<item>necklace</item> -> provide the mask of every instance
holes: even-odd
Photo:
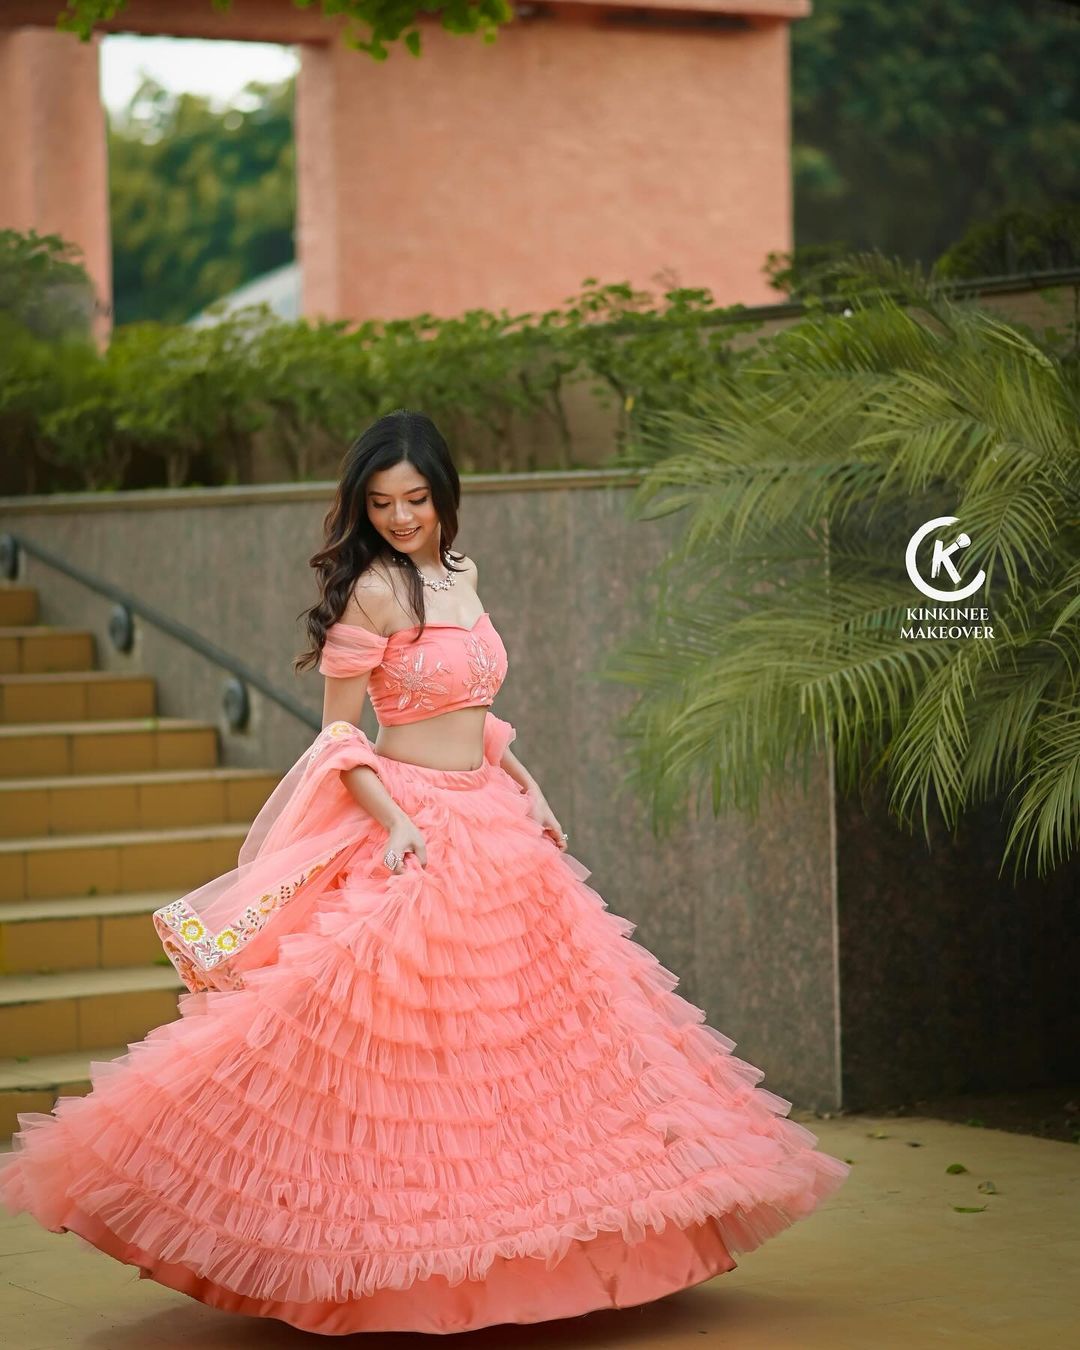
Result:
[[[455,583],[455,572],[447,570],[446,576],[435,582],[431,581],[421,572],[419,573],[423,584],[435,591],[440,591],[450,589]],[[419,572],[419,568],[415,569]]]
[[[411,566],[416,571],[424,585],[435,591],[447,590],[454,586],[456,578],[456,573],[448,568],[445,576],[437,581],[431,581],[425,576],[411,559],[398,555],[393,559],[402,566]]]

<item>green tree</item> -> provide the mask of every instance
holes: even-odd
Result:
[[[77,246],[57,235],[40,235],[34,230],[24,232],[4,228],[0,233],[0,314],[33,336],[47,341],[74,334],[89,338],[96,303],[92,284]]]
[[[586,277],[581,295],[567,299],[563,310],[555,312],[564,332],[564,348],[601,402],[614,396],[618,417],[615,438],[617,456],[645,430],[654,414],[683,407],[706,387],[730,370],[734,360],[733,345],[739,337],[760,327],[758,321],[741,319],[743,306],[717,309],[709,289],[675,287],[662,293],[659,306],[650,292],[633,288],[629,283],[604,284]]]
[[[114,490],[124,487],[124,476],[132,456],[133,442],[119,424],[115,365],[100,354],[94,344],[67,344],[53,353],[53,406],[40,409],[40,439],[37,450],[46,462],[62,470],[73,471],[86,491]]]
[[[1080,197],[1080,81],[1080,20],[1075,10],[1049,0],[1033,0],[1020,4],[984,4],[977,0],[816,0],[811,17],[792,26],[792,78],[797,241],[804,246],[840,240],[855,249],[874,248],[909,259],[933,260],[971,225],[1010,207],[1039,210]]]
[[[266,409],[265,439],[277,449],[292,481],[305,481],[313,476],[313,459],[320,436],[327,435],[339,446],[350,440],[355,428],[375,415],[384,392],[372,375],[372,359],[367,343],[369,328],[348,334],[346,321],[318,321],[278,322],[267,312],[262,320],[252,314],[249,359],[258,369],[263,402]]]
[[[96,301],[92,285],[76,246],[58,236],[0,229],[0,442],[3,446],[5,481],[15,491],[15,472],[22,476],[17,488],[27,492],[39,491],[41,462],[48,460],[51,445],[46,425],[49,415],[62,407],[73,388],[63,377],[67,363],[84,368],[98,357],[90,332]]]
[[[56,343],[36,336],[9,313],[0,311],[0,442],[3,446],[2,467],[10,491],[36,492],[44,489],[40,481],[43,442],[42,417],[61,402],[61,394],[56,375],[57,354]],[[22,480],[17,484],[9,479],[17,471]]]
[[[1015,209],[1000,213],[990,221],[978,223],[950,247],[938,261],[939,274],[952,278],[976,278],[1020,272],[1041,272],[1080,267],[1080,203],[1060,206],[1044,212]]]
[[[1020,870],[1034,857],[1041,874],[1075,850],[1080,839],[1080,380],[1077,363],[1023,331],[891,269],[882,277],[888,288],[855,287],[847,317],[821,309],[768,341],[726,381],[702,391],[697,407],[661,415],[635,448],[645,476],[633,504],[643,519],[681,513],[685,539],[657,576],[660,601],[648,630],[622,645],[603,674],[641,692],[626,721],[628,778],[652,804],[654,828],[665,829],[693,792],[711,788],[712,808],[755,810],[767,790],[785,786],[831,745],[842,789],[885,775],[895,815],[908,826],[936,811],[951,828],[970,804],[1004,795],[1010,824],[1004,852]],[[903,567],[907,540],[922,521],[952,515],[971,539],[964,566],[988,574],[978,602],[990,607],[995,637],[914,641],[900,632],[909,606],[929,603],[912,586]]]
[[[376,60],[385,60],[388,54],[387,44],[401,40],[411,55],[418,56],[421,50],[421,33],[418,20],[421,15],[437,15],[444,30],[457,34],[481,34],[485,43],[494,41],[499,27],[513,19],[513,8],[506,0],[340,0],[292,0],[298,8],[310,8],[317,2],[327,18],[346,18],[343,40],[348,46],[367,53]],[[66,9],[58,16],[58,26],[77,33],[83,40],[89,40],[96,24],[111,20],[127,8],[129,0],[67,0]],[[210,0],[214,8],[225,11],[231,7],[231,0]]]
[[[196,453],[211,451],[225,482],[249,482],[252,439],[265,420],[264,386],[258,364],[250,359],[252,314],[246,311],[208,329],[195,329],[148,323],[126,326],[115,333],[107,357],[116,382],[118,426],[142,452],[162,459],[166,487],[181,487],[187,481],[190,465]]]
[[[150,319],[180,323],[230,290],[294,258],[295,174],[293,127],[294,82],[249,85],[240,99],[241,106],[217,112],[205,98],[188,94],[173,95],[149,78],[143,82],[123,115],[110,127],[109,142],[116,324]]]

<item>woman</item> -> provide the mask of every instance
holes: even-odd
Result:
[[[316,568],[321,595],[306,617],[312,648],[296,662],[325,674],[323,731],[277,786],[248,833],[236,869],[158,911],[154,922],[187,987],[178,1021],[159,1027],[112,1064],[94,1064],[91,1094],[59,1100],[52,1114],[27,1114],[0,1176],[0,1197],[55,1231],[73,1231],[145,1275],[221,1309],[276,1318],[324,1335],[379,1329],[454,1332],[501,1322],[532,1322],[650,1301],[735,1268],[731,1252],[750,1249],[815,1208],[848,1174],[846,1165],[816,1150],[813,1134],[783,1117],[790,1103],[755,1086],[762,1072],[730,1055],[734,1043],[701,1022],[705,1014],[673,993],[676,982],[591,888],[539,786],[509,748],[515,730],[490,710],[507,670],[507,653],[477,594],[477,567],[452,549],[461,488],[445,442],[427,416],[400,410],[378,420],[348,452]],[[381,723],[374,746],[357,726],[366,693]]]

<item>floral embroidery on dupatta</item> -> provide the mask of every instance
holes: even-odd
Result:
[[[322,751],[324,744],[330,739],[339,737],[356,736],[364,737],[364,733],[352,724],[343,720],[339,720],[327,725],[318,735],[306,757],[308,763],[314,760]]]
[[[154,912],[153,922],[165,952],[188,988],[193,991],[243,987],[242,976],[226,963],[227,959],[244,948],[266,925],[271,916],[289,904],[301,886],[326,867],[344,845],[334,848],[249,904],[228,924],[217,932],[210,930],[183,896]],[[339,720],[324,727],[305,756],[307,766],[320,755],[332,741],[343,738],[357,738],[366,743],[367,739],[362,731],[347,721]]]
[[[166,953],[187,986],[192,990],[217,988],[223,985],[234,988],[242,987],[242,979],[230,971],[227,978],[216,977],[212,983],[206,980],[204,972],[211,970],[247,945],[262,929],[271,915],[288,904],[302,885],[323,869],[339,850],[335,850],[281,884],[275,890],[262,894],[255,903],[246,907],[234,922],[216,933],[210,931],[182,897],[154,912],[153,921]]]

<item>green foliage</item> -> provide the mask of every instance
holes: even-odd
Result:
[[[976,224],[939,259],[937,270],[943,276],[951,278],[976,278],[1025,272],[1039,272],[1080,267],[1080,204],[1064,204],[1042,212],[1018,209],[1002,212],[989,221]]]
[[[764,272],[770,286],[790,300],[800,301],[812,297],[837,293],[838,280],[828,272],[835,263],[842,263],[849,255],[850,251],[837,241],[823,244],[800,246],[788,252],[772,251],[767,254]]]
[[[527,412],[532,405],[526,388],[516,375],[521,351],[520,328],[532,317],[474,309],[457,318],[441,319],[427,313],[408,319],[373,323],[367,326],[367,340],[374,377],[380,386],[380,413],[394,406],[423,407],[461,447],[461,466],[466,472],[482,467],[465,429],[470,424],[486,430],[488,437],[511,461],[513,456],[513,419],[515,412]]]
[[[240,314],[206,329],[175,328],[153,323],[131,325],[117,332],[103,362],[113,372],[118,391],[115,412],[118,428],[146,454],[159,458],[164,464],[166,486],[179,487],[187,481],[189,468],[196,453],[209,450],[225,482],[249,481],[253,437],[266,418],[263,372],[252,356],[251,343],[258,340],[251,314]]]
[[[146,319],[180,323],[224,294],[294,258],[295,158],[293,131],[294,80],[275,85],[250,84],[239,99],[240,106],[217,112],[206,98],[188,94],[175,96],[151,79],[145,79],[123,115],[110,126],[109,139],[115,318],[118,325]]]
[[[21,485],[22,491],[33,492],[39,490],[39,475],[44,462],[44,422],[60,398],[59,383],[55,376],[56,366],[63,362],[63,350],[58,341],[50,342],[36,336],[9,313],[0,313],[0,435],[7,464],[22,466],[24,475]]]
[[[445,31],[461,35],[480,34],[485,42],[494,42],[499,27],[513,19],[513,8],[506,0],[414,0],[292,0],[296,8],[307,9],[318,3],[327,19],[345,19],[342,40],[350,47],[366,53],[375,60],[385,60],[389,53],[388,45],[401,40],[414,57],[421,53],[421,37],[418,21],[421,15],[438,16]],[[127,8],[129,0],[66,0],[66,7],[58,17],[58,27],[78,34],[83,41],[89,40],[96,24],[113,20]],[[231,9],[231,0],[209,0],[213,8],[223,11]],[[136,0],[141,5],[148,0]]]
[[[39,235],[34,229],[26,233],[3,228],[0,232],[0,315],[11,320],[35,337],[48,341],[72,334],[88,337],[95,302],[92,285],[76,246],[56,235]]]
[[[38,451],[44,460],[56,467],[76,470],[89,490],[111,490],[121,486],[132,448],[117,422],[117,390],[116,373],[112,363],[102,360],[96,347],[90,343],[69,344],[58,353],[50,372],[54,387],[50,390],[54,404],[41,418]]]
[[[47,428],[69,398],[79,399],[75,389],[81,375],[97,358],[90,334],[94,302],[93,287],[74,247],[58,236],[2,230],[0,234],[0,438],[8,464],[23,466],[23,490],[36,491],[41,470],[51,460]]]
[[[684,525],[681,541],[654,579],[660,598],[654,623],[616,652],[601,678],[633,685],[641,695],[625,721],[627,778],[651,803],[655,830],[681,816],[691,792],[710,789],[713,809],[758,811],[761,798],[801,770],[804,787],[823,750],[832,749],[839,785],[849,792],[884,774],[893,811],[911,829],[919,817],[929,841],[933,813],[951,829],[971,804],[1005,795],[1011,823],[1004,853],[1020,869],[1034,856],[1041,874],[1075,850],[1080,831],[1080,480],[1077,435],[1080,392],[1076,361],[1021,329],[952,299],[911,272],[882,263],[853,288],[847,317],[822,308],[760,345],[735,374],[702,394],[696,408],[659,415],[637,451],[647,468],[634,505],[643,520],[678,514]],[[900,635],[908,606],[927,603],[908,581],[903,562],[907,540],[918,525],[937,515],[955,515],[972,540],[964,565],[989,577],[978,602],[991,607],[994,639],[915,641]]]
[[[280,323],[254,313],[249,321],[258,328],[257,341],[251,349],[252,364],[257,368],[262,403],[265,409],[265,443],[276,449],[293,481],[305,481],[313,477],[314,436],[321,431],[339,444],[346,442],[356,427],[371,419],[378,402],[378,390],[372,376],[371,363],[360,335],[348,336],[345,322],[320,322]]]
[[[1077,166],[1080,162],[1080,22],[1067,6],[1037,0],[1029,4],[986,4],[976,0],[815,0],[811,17],[792,26],[792,81],[796,216],[799,245],[812,245],[842,237],[847,245],[930,261],[971,225],[1007,207],[1040,210],[1078,197]]]
[[[581,296],[569,299],[557,320],[567,337],[566,348],[583,370],[591,372],[593,393],[602,401],[614,401],[618,416],[615,437],[617,463],[635,464],[634,441],[648,429],[657,412],[682,408],[732,367],[736,340],[759,326],[758,320],[739,319],[745,310],[740,305],[717,311],[708,289],[677,288],[664,292],[662,306],[654,307],[651,294],[626,284],[600,286],[595,278],[586,278]]]
[[[756,326],[734,310],[718,310],[706,290],[670,289],[659,300],[622,282],[606,286],[589,277],[581,294],[542,314],[473,310],[452,319],[423,314],[407,319],[363,322],[282,322],[263,305],[227,314],[211,306],[212,324],[198,328],[146,321],[118,326],[106,353],[41,342],[13,320],[4,341],[12,359],[0,368],[0,425],[25,452],[29,485],[38,487],[36,468],[52,465],[51,487],[121,488],[138,467],[139,481],[184,486],[198,463],[201,482],[250,482],[255,454],[275,451],[295,481],[328,472],[328,454],[338,454],[364,423],[397,406],[421,407],[441,425],[455,447],[462,472],[571,466],[576,455],[566,398],[581,383],[616,411],[616,459],[659,409],[679,407],[734,363],[733,344]],[[543,459],[518,441],[524,424],[549,432],[554,454]]]

